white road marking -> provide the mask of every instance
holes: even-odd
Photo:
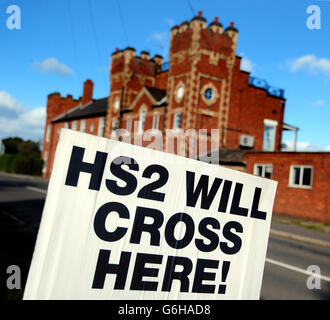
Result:
[[[26,186],[26,190],[27,189],[38,192],[45,194],[47,194],[47,190],[45,190],[43,189],[30,186]]]
[[[16,222],[21,225],[24,225],[25,223],[24,221],[11,214],[5,210],[2,210],[2,214],[6,215],[7,216]]]
[[[330,282],[330,277],[322,276],[324,275],[314,273],[307,270],[281,262],[277,261],[272,259],[266,258],[266,262],[282,267],[290,270],[304,274],[309,276],[313,275],[316,278],[320,278],[320,279],[325,281]]]

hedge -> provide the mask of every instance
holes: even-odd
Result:
[[[43,164],[43,160],[42,160],[34,155],[26,155],[20,153],[16,154],[5,154],[0,157],[0,171],[3,171],[11,173],[17,173],[35,175],[41,175]]]

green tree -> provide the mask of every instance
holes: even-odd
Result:
[[[19,144],[23,142],[23,139],[22,139],[18,137],[11,137],[7,138],[2,140],[2,141],[5,147],[5,152],[11,154],[16,154],[19,152],[18,149]]]

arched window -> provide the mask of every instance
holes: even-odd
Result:
[[[143,132],[144,131],[146,116],[146,109],[142,109],[140,113],[139,124],[139,133]]]
[[[181,125],[181,112],[176,112],[178,113],[175,113],[174,117],[173,128],[176,129],[180,129]]]
[[[155,131],[159,129],[159,126],[160,114],[155,114],[153,117],[152,129]]]

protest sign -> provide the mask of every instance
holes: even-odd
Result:
[[[259,299],[271,220],[272,210],[277,182],[237,171],[158,151],[62,128],[56,152],[53,169],[32,262],[23,299],[119,299],[124,300],[153,299],[196,299],[200,300],[221,299]]]

